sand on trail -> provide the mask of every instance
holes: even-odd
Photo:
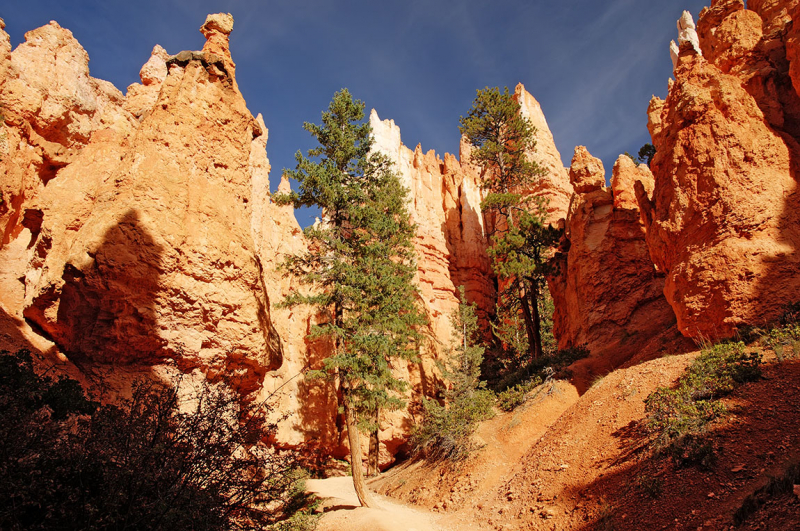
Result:
[[[312,480],[307,480],[307,490],[321,498],[324,514],[317,528],[318,531],[476,531],[480,528],[464,524],[455,525],[449,524],[445,526],[441,523],[442,515],[438,515],[419,508],[413,508],[398,501],[372,492],[372,496],[378,508],[361,508],[356,496],[351,476]]]

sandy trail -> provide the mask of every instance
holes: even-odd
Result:
[[[472,531],[476,529],[466,524],[445,526],[441,524],[442,516],[417,508],[413,508],[391,499],[373,492],[372,496],[379,507],[370,509],[360,507],[356,496],[351,477],[337,477],[327,479],[307,481],[307,490],[322,498],[325,513],[318,526],[318,531]]]

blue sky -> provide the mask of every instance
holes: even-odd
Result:
[[[89,53],[92,76],[113,82],[122,91],[138,79],[138,72],[155,44],[162,44],[171,55],[185,49],[200,49],[205,41],[198,30],[209,12],[231,12],[236,20],[231,45],[239,85],[253,114],[262,113],[270,131],[267,149],[272,166],[271,183],[276,188],[282,168],[294,166],[294,152],[312,147],[310,137],[302,128],[303,121],[317,121],[336,90],[346,87],[383,118],[392,118],[400,127],[405,145],[444,152],[458,152],[458,118],[467,113],[477,89],[487,86],[513,87],[520,81],[540,101],[565,164],[569,165],[575,145],[586,145],[593,154],[603,159],[608,173],[620,152],[635,152],[650,139],[646,127],[646,108],[653,93],[664,98],[671,71],[668,42],[677,37],[676,21],[685,8],[696,17],[709,0],[458,0],[135,0],[4,0],[0,12],[14,46],[23,41],[25,32],[53,20],[70,29]]]

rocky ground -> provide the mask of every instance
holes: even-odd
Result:
[[[466,529],[617,530],[666,529],[717,530],[734,529],[733,517],[748,497],[785,471],[800,455],[800,363],[767,359],[762,380],[742,386],[724,401],[731,414],[713,426],[710,436],[717,458],[711,469],[677,467],[668,457],[652,454],[642,422],[645,416],[644,399],[658,387],[673,384],[697,353],[661,358],[619,370],[599,380],[581,397],[569,382],[556,382],[539,390],[539,395],[512,413],[499,415],[482,425],[478,437],[484,448],[461,464],[406,463],[387,472],[370,484],[373,490],[419,508],[431,522],[429,529]],[[761,498],[739,529],[800,529],[800,501],[791,492]],[[338,510],[325,515],[323,530],[353,529],[354,513],[347,520]],[[420,529],[404,518],[396,521],[400,527],[373,527],[377,529]]]

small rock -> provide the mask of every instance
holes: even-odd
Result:
[[[547,508],[540,513],[541,518],[544,519],[549,519],[553,518],[557,515],[556,514],[555,510],[551,508]]]
[[[207,33],[218,32],[228,35],[233,31],[234,20],[231,14],[227,13],[220,13],[216,14],[209,14],[201,30],[205,37]]]
[[[739,465],[731,469],[731,472],[734,473],[738,473],[744,470],[745,468],[745,466],[743,465]]]
[[[714,492],[710,492],[708,495],[708,498],[713,498],[715,497],[715,493]]]
[[[800,498],[800,485],[794,485],[793,488],[793,492],[796,497]]]

